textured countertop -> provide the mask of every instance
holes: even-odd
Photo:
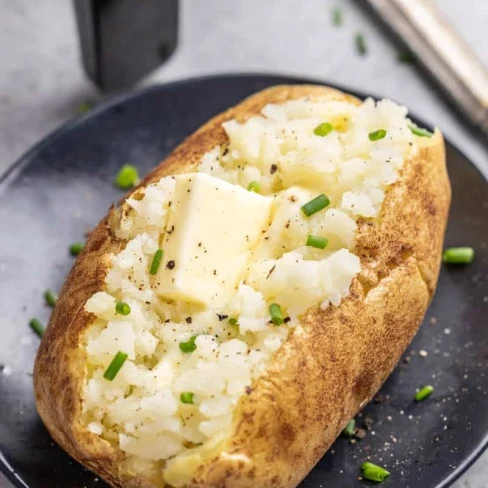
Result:
[[[396,49],[352,0],[269,0],[265,2],[260,0],[181,0],[180,43],[173,57],[144,83],[163,82],[197,75],[246,71],[280,73],[317,78],[400,101],[427,121],[436,125],[488,175],[487,149],[456,116],[414,66],[396,62]],[[71,2],[64,0],[0,0],[0,174],[6,169],[33,144],[76,114],[77,106],[87,100],[97,100],[101,97],[86,78],[81,67]],[[484,42],[488,23],[488,2],[481,0],[438,0],[439,6],[488,65],[488,43]],[[458,488],[488,488],[488,454],[485,454],[454,486]],[[364,34],[368,47],[368,56],[357,56],[353,36],[360,31]],[[340,5],[343,13],[343,25],[338,28],[331,25],[331,10]],[[0,487],[7,487],[7,482],[0,477]]]

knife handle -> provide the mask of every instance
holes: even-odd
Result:
[[[167,60],[176,48],[178,29],[178,0],[73,0],[74,8],[78,29],[83,64],[87,74],[97,86],[103,90],[118,90],[134,84]]]
[[[408,46],[424,69],[428,71],[445,93],[466,117],[488,134],[488,70],[465,41],[459,35],[439,10],[432,0],[365,0],[388,27]]]

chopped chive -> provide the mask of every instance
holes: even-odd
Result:
[[[314,129],[314,134],[321,137],[325,137],[326,136],[334,130],[334,128],[331,123],[325,122],[320,124]]]
[[[33,331],[42,339],[45,329],[43,325],[39,319],[35,318],[34,318],[30,320],[29,324]]]
[[[356,423],[354,419],[352,419],[348,421],[348,422],[342,433],[343,433],[343,435],[350,437],[352,437],[354,433]]]
[[[229,325],[234,326],[238,325],[238,319],[234,318],[230,318],[228,321]]]
[[[381,467],[369,462],[365,462],[361,464],[361,469],[363,473],[363,477],[368,480],[372,481],[381,482],[385,480],[391,474],[387,470]]]
[[[187,404],[191,404],[195,403],[193,401],[194,393],[190,392],[182,392],[180,395],[180,401],[183,403]]]
[[[130,314],[131,310],[130,306],[125,302],[120,301],[118,302],[117,302],[115,307],[116,313],[126,316]]]
[[[330,200],[325,194],[321,194],[302,206],[301,208],[304,214],[308,217],[321,210],[325,208],[330,204]]]
[[[128,356],[126,353],[119,351],[115,356],[109,365],[104,373],[103,377],[107,380],[111,381],[115,378],[125,362]]]
[[[127,189],[131,188],[139,183],[139,179],[138,172],[137,168],[132,165],[126,164],[121,168],[115,178],[114,183],[118,188],[123,189]]]
[[[418,391],[415,395],[415,401],[419,402],[427,398],[433,393],[434,389],[432,386],[428,385]]]
[[[415,135],[421,137],[432,137],[433,133],[427,130],[428,129],[421,128],[413,124],[409,124],[408,126],[411,132]]]
[[[387,131],[383,129],[380,129],[369,133],[369,137],[368,135],[370,141],[377,141],[382,139],[387,135]]]
[[[356,48],[359,54],[363,56],[367,53],[367,48],[364,36],[360,33],[356,34],[355,39]]]
[[[442,258],[443,262],[449,264],[468,264],[472,262],[474,258],[474,249],[470,247],[454,247],[452,248],[448,248],[444,250]]]
[[[309,235],[307,238],[306,242],[306,246],[312,247],[320,249],[324,249],[328,244],[328,239],[320,236],[314,235]]]
[[[416,57],[414,53],[412,51],[406,50],[407,51],[402,51],[398,52],[397,56],[397,60],[400,62],[409,63],[413,63],[416,61]]]
[[[156,275],[158,271],[161,261],[163,257],[164,253],[162,249],[158,249],[155,254],[152,261],[149,272],[152,275]]]
[[[333,9],[332,19],[333,23],[333,25],[338,26],[340,26],[342,23],[342,10],[338,7],[337,7]]]
[[[195,343],[196,337],[197,336],[192,336],[188,341],[184,342],[180,342],[179,345],[180,350],[185,353],[190,353],[196,350],[197,347]]]
[[[246,190],[258,193],[260,192],[260,186],[259,182],[255,181],[253,181],[249,183]]]
[[[284,319],[280,305],[274,303],[269,306],[269,311],[271,318],[271,320],[275,326],[278,326],[284,323]]]
[[[85,245],[85,244],[81,242],[78,242],[71,244],[69,248],[71,255],[75,256],[79,254],[84,249]]]
[[[44,294],[44,297],[46,302],[49,306],[54,307],[58,299],[58,295],[53,291],[49,289],[47,289]]]
[[[90,101],[85,101],[81,103],[80,103],[77,108],[78,113],[82,114],[86,113],[94,108],[94,103]]]

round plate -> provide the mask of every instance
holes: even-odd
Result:
[[[48,288],[58,290],[73,262],[68,251],[69,243],[81,240],[105,213],[110,204],[123,195],[112,186],[113,177],[124,163],[136,164],[143,175],[161,161],[179,142],[212,116],[252,93],[275,84],[312,82],[307,80],[261,75],[232,75],[198,79],[154,87],[117,98],[60,129],[24,156],[0,182],[0,309],[2,313],[2,338],[0,342],[0,466],[15,486],[38,488],[102,487],[104,483],[72,460],[51,440],[35,410],[32,387],[32,366],[39,340],[28,326],[29,318],[36,316],[47,322],[50,310],[43,302],[43,291]],[[406,354],[377,397],[357,418],[358,426],[369,428],[365,438],[354,443],[341,436],[299,488],[318,488],[323,486],[358,487],[368,484],[358,480],[360,464],[366,459],[388,467],[392,474],[384,486],[435,488],[446,487],[476,459],[488,442],[488,401],[486,373],[488,369],[488,336],[485,325],[488,314],[487,183],[475,168],[451,143],[447,142],[447,160],[453,188],[453,202],[446,240],[446,245],[467,245],[475,247],[476,259],[472,265],[464,267],[443,267],[437,292],[423,325]],[[418,404],[413,401],[416,388],[431,383],[436,389],[430,398]]]

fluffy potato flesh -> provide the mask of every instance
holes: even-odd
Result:
[[[358,100],[322,87],[278,87],[256,95],[210,122],[189,139],[98,227],[67,282],[37,358],[36,389],[39,412],[53,435],[69,452],[116,486],[296,486],[335,438],[343,424],[371,397],[387,376],[418,326],[434,289],[450,192],[444,162],[442,139],[438,131],[431,139],[414,136],[405,108],[388,101]],[[46,398],[55,366],[47,361],[56,348],[64,349],[69,388],[56,403]],[[128,356],[113,381],[103,375],[118,351]],[[302,207],[324,193],[329,204],[308,216]],[[66,317],[77,325],[68,347],[59,335]],[[82,278],[95,281],[86,293],[69,292]],[[367,358],[372,337],[386,345],[370,351],[376,358]],[[127,315],[116,311],[120,301],[131,307]],[[326,389],[340,376],[342,383],[331,392]],[[153,263],[158,250],[164,251],[158,268]],[[369,136],[380,129],[387,132],[382,139]],[[273,321],[270,311],[278,310],[282,315]],[[58,409],[70,405],[61,419]]]

